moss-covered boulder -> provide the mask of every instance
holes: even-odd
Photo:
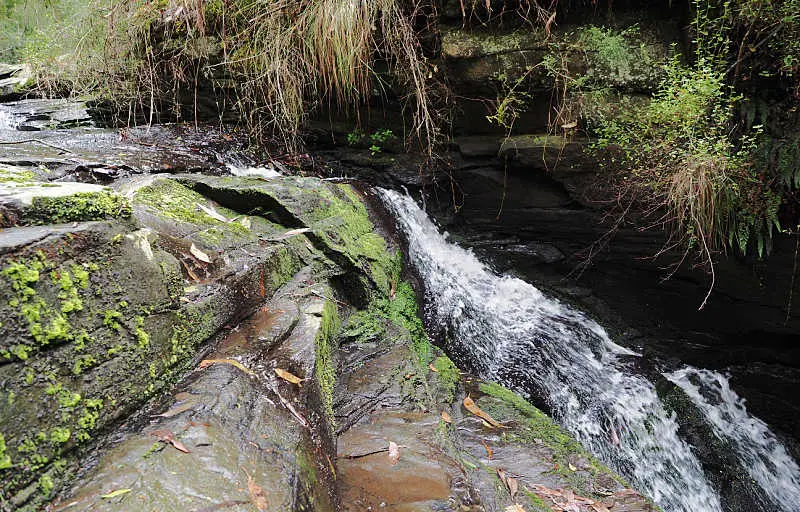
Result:
[[[386,269],[391,258],[381,237],[375,234],[362,201],[350,186],[286,178],[282,185],[261,186],[252,205],[234,204],[231,210],[198,192],[199,186],[187,187],[164,176],[121,183],[115,191],[104,189],[90,191],[126,205],[127,215],[97,215],[105,220],[87,222],[85,217],[68,217],[72,224],[46,224],[68,220],[57,213],[41,213],[35,226],[18,226],[4,230],[0,262],[0,341],[0,413],[2,502],[11,508],[34,509],[52,497],[77,468],[77,456],[93,444],[93,438],[124,420],[146,400],[166,390],[202,357],[205,344],[219,329],[245,316],[266,300],[304,265],[309,265],[323,280],[345,275],[344,269],[365,268],[348,283],[359,297],[380,286],[386,294],[391,284]],[[310,364],[320,376],[320,389],[313,410],[330,410],[335,349],[320,339],[320,351]],[[253,180],[233,178],[225,185],[235,192],[254,188]]]

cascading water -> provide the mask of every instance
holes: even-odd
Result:
[[[760,486],[776,506],[787,512],[797,511],[800,506],[800,468],[797,463],[788,453],[786,449],[763,421],[750,415],[747,411],[743,400],[730,387],[727,377],[715,371],[687,367],[665,375],[665,377],[680,387],[713,427],[715,435],[732,446],[742,466],[752,480]]]
[[[12,113],[5,110],[0,106],[0,130],[12,130],[16,128],[16,121]]]
[[[708,482],[700,464],[690,448],[678,435],[678,425],[672,416],[666,412],[650,382],[627,371],[625,360],[634,354],[612,342],[600,326],[582,314],[559,302],[547,297],[532,285],[519,279],[495,274],[470,252],[447,241],[428,217],[411,198],[393,191],[379,190],[380,194],[408,239],[408,257],[426,284],[426,315],[431,315],[438,324],[446,326],[450,338],[480,377],[497,381],[525,394],[534,389],[546,396],[554,416],[594,454],[632,480],[636,487],[668,512],[714,512],[722,510],[720,499]]]

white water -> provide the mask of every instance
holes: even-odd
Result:
[[[498,381],[519,391],[538,389],[546,396],[555,417],[594,454],[630,479],[636,487],[668,512],[716,512],[722,510],[719,497],[709,484],[697,459],[688,445],[678,437],[678,424],[663,408],[650,381],[627,372],[624,361],[633,353],[613,343],[598,324],[566,305],[547,297],[532,285],[519,279],[495,274],[468,251],[448,241],[412,199],[393,191],[380,190],[381,195],[408,239],[408,256],[426,285],[426,315],[437,324],[445,327],[456,350],[469,360],[481,377]]]
[[[13,115],[9,112],[5,110],[0,106],[0,130],[11,130],[15,129],[17,124]]]
[[[700,410],[713,427],[715,435],[727,442],[735,449],[737,457],[753,481],[759,485],[776,506],[787,512],[797,511],[800,507],[800,467],[764,422],[748,413],[743,399],[730,388],[728,377],[709,370],[687,367],[664,376],[680,387]]]

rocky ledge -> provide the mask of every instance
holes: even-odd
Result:
[[[524,510],[603,507],[612,510],[651,510],[650,504],[589,455],[544,414],[513,393],[463,374],[429,342],[419,317],[414,292],[403,276],[400,254],[387,231],[372,223],[366,194],[346,183],[285,176],[269,178],[188,174],[127,176],[107,185],[47,181],[47,174],[8,164],[3,169],[0,200],[5,228],[0,236],[0,470],[0,510],[218,510],[376,510],[501,510],[518,505]]]

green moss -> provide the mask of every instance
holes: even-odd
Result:
[[[325,411],[330,422],[333,422],[333,394],[336,381],[336,364],[334,360],[335,345],[340,325],[336,304],[331,300],[327,300],[324,305],[320,329],[316,341],[316,349],[315,372],[319,385]]]
[[[63,444],[67,442],[71,437],[71,433],[69,429],[60,427],[57,427],[51,430],[49,438],[51,443],[58,444]]]
[[[226,233],[242,236],[250,236],[250,231],[240,223],[236,222],[227,223],[214,218],[198,207],[198,203],[204,205],[208,202],[205,197],[173,180],[169,179],[159,179],[151,185],[138,189],[134,196],[134,204],[139,204],[152,208],[156,213],[163,218],[207,228],[205,231],[198,233],[201,239],[208,240],[212,245],[223,239]],[[225,217],[234,218],[237,213],[224,208],[217,208],[218,212]]]
[[[452,361],[448,357],[443,355],[436,358],[432,364],[436,370],[436,379],[440,389],[441,389],[447,402],[452,402],[455,398],[455,394],[460,377],[458,369]]]
[[[336,249],[347,255],[359,266],[366,264],[365,270],[374,282],[381,294],[388,294],[392,282],[393,256],[388,252],[385,240],[376,233],[363,201],[349,184],[337,184],[335,193],[326,188],[320,188],[318,192],[322,206],[312,213],[314,231],[322,230],[330,239]]]
[[[75,376],[79,376],[87,369],[94,367],[97,363],[96,359],[90,355],[84,355],[76,358],[75,362],[74,362],[72,371]]]
[[[29,170],[18,169],[18,168],[0,165],[0,183],[20,185],[21,184],[33,184],[38,181],[35,173]]]
[[[124,197],[108,191],[100,192],[84,192],[62,197],[34,197],[31,206],[24,211],[24,219],[32,223],[43,224],[62,223],[80,221],[102,220],[107,218],[128,217],[132,216],[132,210]]]
[[[10,457],[7,453],[7,448],[5,443],[5,439],[4,435],[0,432],[0,470],[9,469],[12,465],[12,461]]]
[[[507,442],[519,442],[527,444],[543,444],[553,451],[554,471],[564,478],[580,493],[585,493],[588,487],[586,475],[569,470],[570,456],[578,456],[590,462],[584,469],[592,476],[603,474],[609,475],[624,485],[621,479],[589,454],[577,440],[565,431],[548,416],[516,393],[495,383],[484,382],[479,385],[480,392],[497,400],[479,399],[479,405],[497,420],[503,422],[513,418],[521,423],[520,427],[502,434],[503,440]]]
[[[121,331],[121,324],[119,323],[119,319],[122,318],[122,314],[118,311],[114,310],[107,310],[103,312],[103,321],[104,325],[110,329],[118,332]]]
[[[144,321],[144,317],[140,316],[136,316],[134,320],[135,324],[134,335],[137,341],[139,348],[146,348],[149,346],[150,342],[149,334],[143,329]]]
[[[40,476],[38,483],[39,487],[43,494],[47,497],[49,496],[54,486],[54,483],[51,476],[47,474]]]

